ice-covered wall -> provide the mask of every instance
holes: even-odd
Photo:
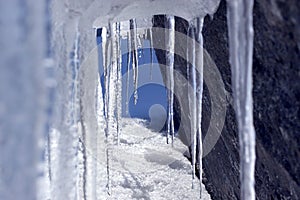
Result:
[[[0,46],[1,50],[0,57],[0,160],[0,199],[37,199],[37,182],[43,178],[43,140],[46,135],[46,128],[45,117],[46,81],[44,71],[46,66],[44,60],[46,53],[46,18],[45,10],[46,6],[45,1],[38,1],[30,0],[26,1],[11,0],[9,1],[0,1]]]

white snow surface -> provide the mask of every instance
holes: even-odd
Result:
[[[147,128],[147,123],[139,119],[133,119],[123,118],[122,123],[122,133],[119,146],[114,146],[111,167],[110,169],[112,185],[110,197],[105,193],[101,193],[106,196],[96,198],[103,199],[154,199],[152,200],[168,199],[172,200],[179,199],[199,199],[200,190],[196,183],[196,187],[192,190],[192,172],[190,163],[186,157],[184,157],[184,153],[187,152],[187,148],[179,139],[175,138],[173,147],[165,143],[165,137],[160,133],[154,132]],[[202,183],[202,190],[203,192],[202,199],[205,200],[211,199]]]

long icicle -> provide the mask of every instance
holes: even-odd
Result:
[[[116,31],[117,55],[117,91],[116,98],[117,114],[116,119],[117,117],[117,143],[119,146],[120,141],[121,127],[122,106],[122,58],[121,45],[120,26],[120,22],[117,22],[116,25]]]
[[[150,44],[150,63],[151,61],[150,66],[150,80],[152,80],[153,76],[152,72],[153,74],[153,34],[152,30],[154,23],[154,18],[152,18],[152,26],[149,30]]]
[[[111,175],[110,171],[112,155],[113,151],[112,150],[113,143],[114,143],[112,131],[113,131],[114,117],[113,113],[115,112],[111,110],[112,106],[110,105],[111,103],[110,97],[113,96],[114,90],[110,91],[111,83],[110,85],[111,79],[111,71],[113,67],[111,62],[113,51],[112,52],[112,47],[113,45],[111,40],[107,40],[108,37],[112,38],[112,28],[110,23],[107,30],[104,26],[102,32],[102,37],[103,59],[103,64],[105,76],[105,83],[104,104],[105,118],[106,126],[105,130],[106,158],[106,162],[107,184],[107,191],[108,195],[111,195]]]
[[[106,142],[107,146],[106,150],[107,162],[107,191],[110,196],[112,194],[111,181],[111,171],[113,152],[113,147],[115,143],[115,139],[117,135],[117,132],[115,124],[117,123],[115,114],[116,112],[116,105],[115,107],[116,101],[117,91],[118,57],[118,44],[117,27],[117,23],[114,23],[109,25],[109,29],[111,34],[111,64],[108,68],[108,76],[109,74],[108,81],[108,88],[107,92],[108,96],[108,104],[107,111],[108,109],[106,124]]]
[[[128,32],[127,37],[127,47],[128,51],[127,55],[128,60],[127,65],[127,70],[126,87],[126,104],[125,102],[126,110],[126,115],[128,118],[129,114],[129,88],[130,72],[131,56],[131,50],[132,52],[131,43],[131,36],[130,32]]]
[[[74,56],[72,61],[73,61],[74,70],[74,74],[75,76],[73,81],[74,81],[73,85],[74,89],[73,104],[73,108],[74,112],[73,117],[73,123],[76,127],[77,126],[78,116],[78,86],[79,66],[79,55],[78,57],[79,51],[80,34],[78,30],[76,33],[76,36],[74,44]]]
[[[191,121],[191,126],[192,154],[192,171],[193,185],[193,189],[194,187],[194,183],[196,175],[195,166],[196,168],[196,156],[197,136],[197,104],[196,100],[197,96],[196,92],[197,88],[196,75],[196,48],[195,27],[196,26],[192,25],[191,30],[192,51],[192,55],[188,55],[192,57],[192,65],[190,69],[192,85],[191,97],[190,101]]]
[[[228,5],[227,16],[229,36],[230,57],[230,61],[232,72],[233,93],[235,101],[235,109],[238,123],[240,150],[240,171],[241,193],[241,199],[246,200],[255,200],[255,192],[254,185],[255,179],[254,175],[255,169],[255,132],[253,124],[252,85],[252,67],[253,45],[253,18],[252,14],[253,8],[253,0],[228,0]]]
[[[133,72],[134,90],[134,103],[136,106],[138,98],[138,93],[137,89],[138,85],[138,52],[137,35],[137,29],[136,20],[131,18],[130,23],[131,40],[132,44],[131,47],[133,48],[132,55],[132,64]]]
[[[174,123],[173,114],[174,94],[173,96],[174,88],[174,62],[175,42],[175,20],[174,16],[167,15],[167,19],[167,24],[166,24],[169,30],[168,31],[168,35],[166,39],[167,43],[167,50],[166,57],[167,63],[166,63],[168,70],[167,68],[168,75],[167,79],[169,88],[168,89],[168,118],[167,143],[169,142],[168,139],[170,134],[171,135],[172,143],[173,146],[174,138]]]
[[[191,78],[190,74],[191,70],[190,64],[191,60],[192,59],[190,59],[192,47],[191,39],[190,39],[192,36],[192,27],[190,23],[187,30],[187,44],[186,48],[187,68],[187,80],[190,86]],[[190,116],[192,117],[193,106],[191,96],[192,91],[191,90],[189,85],[187,89],[188,91],[188,104]],[[191,146],[190,151],[191,156],[193,159],[193,133],[192,135],[193,120],[190,120],[190,142]],[[193,174],[193,164],[192,165],[192,174]],[[191,178],[194,179],[194,175],[191,176],[193,177]],[[193,181],[192,179],[192,188],[193,186]]]
[[[104,105],[103,103],[104,109],[104,116],[107,120],[107,98],[108,80],[108,72],[107,67],[108,69],[107,62],[107,29],[108,28],[104,27],[102,29],[102,35],[101,33],[102,41],[102,57],[104,76],[104,83],[105,91],[103,99],[104,97]]]
[[[202,196],[202,189],[201,185],[202,181],[202,134],[201,126],[202,118],[202,105],[203,85],[203,39],[202,32],[203,22],[203,18],[197,18],[197,40],[199,43],[199,47],[197,57],[197,70],[198,74],[197,85],[197,95],[198,93],[197,102],[197,122],[198,128],[197,126],[198,134],[197,136],[198,140],[198,157],[197,159],[199,163],[198,164],[198,170],[200,186],[200,199]]]

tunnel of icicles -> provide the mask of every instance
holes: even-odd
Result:
[[[164,75],[164,83],[167,90],[167,114],[165,136],[165,142],[172,147],[176,135],[174,125],[174,84],[178,81],[174,67],[175,43],[178,42],[175,29],[176,24],[175,15],[166,14],[166,20],[162,35],[165,42],[163,47],[156,46],[153,41],[154,34],[153,21],[151,17],[147,19],[130,18],[120,21],[113,20],[102,26],[88,27],[89,16],[85,18],[70,9],[71,16],[56,13],[64,6],[57,2],[51,7],[49,2],[43,3],[28,3],[27,9],[14,3],[18,1],[12,1],[4,5],[0,4],[0,11],[6,8],[11,9],[32,11],[35,25],[30,29],[20,24],[13,14],[6,22],[13,24],[15,35],[9,36],[5,32],[1,39],[12,38],[3,42],[8,51],[0,57],[1,64],[9,64],[19,72],[20,80],[24,79],[26,85],[8,80],[8,84],[12,84],[22,88],[22,93],[11,91],[9,95],[0,98],[0,117],[3,107],[12,107],[19,102],[20,97],[26,100],[21,108],[14,109],[7,124],[0,126],[1,141],[14,141],[0,146],[0,151],[7,155],[21,155],[25,148],[28,154],[21,159],[1,155],[0,199],[12,199],[11,193],[16,193],[15,199],[102,199],[106,196],[113,196],[111,178],[114,173],[112,163],[114,147],[119,145],[122,132],[122,120],[128,113],[130,87],[133,92],[133,104],[137,104],[140,98],[138,90],[140,75],[139,61],[146,41],[148,45],[150,62],[149,76],[151,77],[156,48],[164,49],[166,59]],[[232,0],[228,2],[228,24],[230,47],[230,60],[236,113],[239,129],[241,164],[241,199],[255,199],[254,184],[255,142],[255,133],[252,120],[252,53],[253,40],[252,13],[253,1]],[[191,181],[195,184],[197,164],[201,185],[202,169],[202,146],[201,123],[203,83],[203,39],[202,34],[203,20],[206,13],[202,11],[201,17],[197,16],[190,20],[189,31],[190,42],[183,56],[187,59],[187,80],[190,85],[188,92],[188,104],[190,120],[191,174]],[[18,127],[24,130],[22,136],[19,136],[19,129],[12,128],[15,116],[19,116]],[[1,76],[11,77],[14,73],[5,68],[0,68]],[[44,7],[50,7],[55,11],[50,21],[49,12],[43,13]],[[28,39],[21,47],[15,48],[25,35]],[[95,44],[96,37],[102,40],[95,49],[87,44]],[[40,44],[32,46],[37,35],[40,40]],[[13,63],[10,59],[16,55],[19,62]],[[36,67],[39,63],[43,63],[43,69]],[[26,56],[32,57],[31,61],[26,60]],[[28,186],[27,182],[36,183]],[[21,69],[27,65],[28,70]],[[58,103],[53,105],[54,98]],[[123,76],[125,70],[128,76]],[[6,17],[6,13],[0,15]],[[38,85],[45,82],[43,86]]]

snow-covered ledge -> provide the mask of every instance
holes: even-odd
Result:
[[[183,18],[189,21],[196,17],[203,17],[208,14],[211,15],[215,12],[219,4],[219,0],[114,0],[112,1],[95,1],[92,6],[91,9],[95,11],[90,13],[98,13],[97,17],[93,23],[93,27],[97,28],[102,27],[107,25],[109,21],[114,22],[123,21],[128,20],[134,18],[149,18],[150,16],[162,14],[178,16]]]

